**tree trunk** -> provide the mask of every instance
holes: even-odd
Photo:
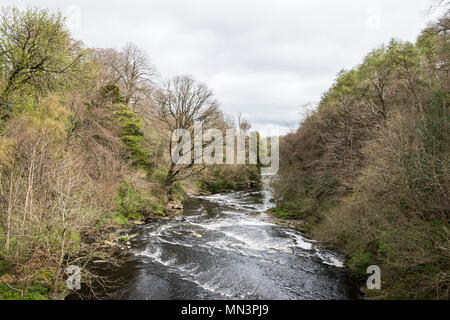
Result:
[[[24,225],[26,220],[28,216],[29,209],[31,214],[32,199],[34,179],[34,170],[35,164],[34,166],[35,161],[36,151],[36,146],[33,151],[33,156],[32,154],[31,162],[29,167],[28,186],[25,202],[25,206],[24,211],[23,218],[21,226],[21,230],[23,231]]]
[[[10,242],[11,226],[12,205],[13,191],[13,175],[11,172],[10,183],[9,198],[7,214],[6,234],[5,241],[5,247],[6,255],[8,255]]]
[[[175,172],[175,164],[172,163],[169,169],[166,180],[166,187],[170,188],[172,186]]]
[[[61,250],[58,263],[57,270],[54,281],[53,290],[53,298],[55,299],[57,298],[58,288],[58,283],[60,279],[62,272],[61,273],[64,260],[65,252],[65,244],[66,236],[65,238],[66,230],[65,228],[62,233],[62,237]]]

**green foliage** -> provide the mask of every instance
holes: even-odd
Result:
[[[369,294],[369,298],[449,298],[449,191],[450,144],[448,74],[449,48],[448,15],[422,33],[415,44],[395,40],[372,51],[359,66],[339,73],[333,86],[323,95],[318,109],[305,120],[299,130],[282,138],[280,177],[274,185],[277,207],[270,209],[282,219],[305,219],[305,229],[338,248],[349,257],[348,264],[355,275],[364,279],[367,266],[375,263],[382,267],[383,291]],[[131,89],[124,100],[118,85],[107,71],[109,61],[101,65],[72,40],[61,14],[34,8],[23,10],[7,8],[0,17],[0,210],[5,216],[12,211],[12,231],[8,250],[3,249],[7,238],[4,221],[0,228],[0,277],[11,280],[10,286],[0,282],[0,299],[22,299],[45,299],[51,292],[63,290],[54,270],[59,269],[59,254],[64,246],[67,262],[83,253],[80,235],[93,225],[123,224],[163,211],[161,187],[167,183],[168,169],[150,170],[149,155],[155,164],[165,160],[163,146],[168,137],[158,131],[162,126],[145,128],[143,118],[124,101],[131,101]],[[260,179],[259,165],[208,167],[196,181],[204,191],[215,193],[254,187]],[[181,183],[174,183],[170,191],[172,196],[182,200],[184,192]],[[211,101],[211,111],[219,121],[222,116],[216,109],[216,101]],[[175,78],[178,84],[193,84],[191,78]],[[26,278],[27,286],[14,281]],[[63,224],[60,212],[65,212]],[[176,120],[184,121],[185,114]],[[118,197],[109,197],[115,191]]]
[[[425,153],[433,155],[444,154],[450,143],[450,115],[449,111],[450,99],[450,95],[448,92],[444,93],[439,91],[433,93],[433,97],[427,109],[426,109],[424,122],[422,128],[422,139],[425,149]]]
[[[48,300],[48,289],[44,287],[40,286],[35,286],[27,290],[15,288],[16,290],[10,288],[4,283],[0,283],[0,300]],[[22,299],[21,292],[17,290],[21,290],[25,292]]]
[[[156,181],[158,181],[160,185],[164,185],[165,184],[167,180],[168,170],[167,168],[160,168],[155,171],[154,170],[153,177],[154,177]]]
[[[183,185],[179,182],[177,182],[173,184],[170,191],[170,194],[175,196],[178,200],[182,201],[184,197],[184,190]]]
[[[123,182],[118,191],[118,196],[117,196],[119,211],[118,209],[119,216],[124,218],[128,220],[141,220],[151,214],[156,213],[160,213],[162,210],[161,204],[159,202],[149,198],[149,196],[144,193],[136,187],[130,179],[128,179]]]
[[[97,221],[96,226],[100,227],[102,226],[119,225],[123,225],[129,222],[128,218],[124,216],[120,213],[120,212],[116,211],[114,212],[110,212],[105,214]]]
[[[366,267],[375,263],[382,268],[382,291],[367,292],[367,298],[448,298],[450,281],[448,275],[450,265],[448,228],[449,206],[450,128],[448,79],[449,39],[447,14],[437,24],[429,26],[419,37],[416,44],[394,40],[372,51],[359,66],[339,74],[332,88],[323,96],[318,109],[307,118],[296,132],[288,135],[281,140],[279,177],[273,184],[277,207],[272,210],[281,218],[302,218],[305,230],[347,255],[349,268],[360,279],[366,279]]]
[[[84,51],[78,41],[72,39],[61,14],[35,8],[24,9],[5,8],[0,17],[0,209],[3,215],[0,230],[0,275],[14,290],[0,282],[0,299],[19,299],[23,290],[23,299],[40,299],[63,295],[66,289],[63,283],[64,273],[54,272],[74,260],[91,259],[93,249],[82,244],[81,234],[88,233],[93,226],[116,225],[143,218],[150,214],[163,212],[161,195],[154,197],[156,187],[149,166],[147,145],[153,146],[152,142],[144,144],[144,122],[132,107],[125,104],[118,86],[106,69],[112,65],[98,63],[94,50]],[[60,262],[60,253],[64,251],[64,262]],[[6,230],[10,220],[10,233]],[[176,185],[175,192],[181,192]],[[89,270],[96,274],[97,270]]]
[[[127,157],[134,165],[146,168],[148,167],[148,155],[143,146],[143,141],[142,120],[133,110],[130,106],[123,104],[119,104],[115,113],[116,118],[119,125],[121,127],[120,138],[127,148],[129,155]]]
[[[0,277],[4,274],[8,273],[12,271],[12,265],[9,261],[5,260],[0,257]],[[4,240],[3,238],[2,240]]]
[[[374,258],[371,253],[363,251],[364,250],[360,250],[353,252],[348,262],[349,266],[352,268],[352,272],[358,277],[363,278],[367,276],[367,275],[366,271],[368,266],[376,264],[376,262]]]
[[[269,211],[275,213],[279,218],[284,220],[293,218],[297,218],[297,216],[293,213],[289,211],[284,211],[286,210],[281,209],[278,207],[273,207],[275,208],[270,208]]]
[[[6,54],[0,55],[0,73],[2,81],[0,81],[0,101],[6,108],[2,110],[3,118],[12,110],[11,95],[19,93],[45,94],[50,90],[54,90],[65,86],[82,55],[82,51],[71,43],[69,32],[65,26],[65,22],[60,13],[55,14],[48,11],[35,8],[30,8],[23,11],[16,8],[3,9],[3,13],[0,19],[0,51]]]
[[[327,195],[332,194],[338,184],[335,178],[330,175],[318,176],[310,175],[301,180],[301,184],[300,191],[297,189],[288,188],[282,193],[280,201],[276,202],[275,213],[283,212],[284,217],[299,219],[299,218],[307,220],[305,226],[309,224],[313,224],[322,219],[322,213],[337,205],[338,201],[333,198],[327,197]]]
[[[337,101],[341,101],[358,93],[359,89],[357,85],[359,80],[358,77],[358,71],[354,69],[347,71],[342,69],[338,74],[337,78],[332,88],[326,93],[325,93],[319,106],[319,108],[325,108],[327,107],[336,108],[337,105],[333,102]]]
[[[33,280],[31,286],[27,287],[11,285],[9,286],[2,282],[0,282],[0,300],[47,300],[49,296],[49,291],[48,286],[54,279],[54,274],[52,271],[45,269],[41,269],[36,272],[36,275]],[[12,272],[12,267],[10,263],[0,260],[0,277],[5,273]]]
[[[118,104],[123,104],[124,100],[120,93],[120,88],[116,85],[112,83],[110,83],[101,89],[101,93],[102,101],[103,103]]]
[[[143,196],[139,190],[138,191],[128,179],[127,181],[123,182],[121,186],[118,191],[118,199],[119,213],[124,217],[128,219],[134,220],[138,220],[142,219],[142,213],[144,206],[145,201]]]
[[[257,165],[244,165],[246,166],[226,167],[228,168],[219,167],[215,168],[215,167],[210,168],[204,175],[198,178],[201,190],[213,193],[244,190],[256,187],[260,179],[259,168]]]

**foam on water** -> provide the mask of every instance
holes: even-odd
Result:
[[[337,256],[328,252],[325,252],[317,251],[316,254],[317,257],[322,260],[322,263],[333,266],[338,268],[342,268],[344,267],[344,263],[342,259],[337,257]]]
[[[270,201],[270,191],[262,192],[241,192],[194,197],[201,200],[198,207],[191,209],[184,219],[170,220],[143,226],[142,238],[146,244],[144,249],[136,249],[135,255],[145,260],[148,259],[167,268],[170,272],[212,294],[227,298],[238,297],[243,298],[259,296],[257,292],[265,289],[252,287],[252,277],[256,277],[259,273],[253,274],[251,270],[247,271],[250,278],[243,278],[245,283],[233,283],[233,269],[240,270],[239,264],[248,264],[257,271],[264,265],[276,268],[280,266],[294,270],[292,277],[297,273],[315,274],[318,263],[335,268],[342,268],[344,264],[342,259],[333,253],[323,250],[317,246],[315,241],[307,239],[298,231],[282,227],[266,221],[259,214],[274,205]],[[289,296],[299,296],[298,288],[288,286],[284,289]],[[209,203],[213,203],[213,215],[208,209]],[[309,293],[303,292],[302,297],[308,297]],[[268,287],[277,286],[276,282]],[[242,285],[245,290],[239,292]],[[260,200],[255,203],[255,198]],[[276,281],[268,279],[264,281]]]
[[[197,246],[232,251],[243,255],[262,258],[262,256],[249,253],[248,250],[270,252],[274,250],[279,252],[292,253],[294,249],[308,251],[315,251],[315,256],[325,264],[337,267],[344,267],[343,261],[336,256],[315,247],[312,240],[305,239],[298,231],[278,227],[274,224],[262,220],[257,216],[250,216],[241,211],[242,206],[249,207],[248,202],[244,195],[263,194],[263,205],[259,204],[253,207],[262,208],[273,206],[268,200],[270,196],[270,192],[266,190],[261,192],[253,192],[249,193],[239,192],[227,194],[219,194],[208,196],[197,196],[197,198],[223,204],[236,206],[236,210],[222,210],[224,218],[205,219],[206,213],[202,205],[197,209],[198,215],[187,216],[186,221],[170,221],[148,232],[150,241],[190,248]],[[194,244],[192,234],[202,232],[194,228],[199,228],[207,233],[211,231],[218,232],[223,235],[223,239],[210,241],[206,240],[201,244]],[[160,259],[161,251],[150,253],[146,250],[137,254],[146,256],[164,264],[170,263]],[[285,236],[274,236],[273,231],[274,227]],[[171,233],[178,235],[180,239],[173,241]],[[187,226],[186,230],[179,228],[182,226]],[[191,231],[189,227],[194,227]]]

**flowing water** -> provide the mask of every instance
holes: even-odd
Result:
[[[343,299],[353,298],[352,287],[344,272],[342,260],[333,253],[318,248],[315,242],[304,238],[300,232],[270,223],[265,211],[271,206],[268,191],[255,191],[253,192],[238,192],[208,196],[189,197],[184,204],[184,218],[175,220],[164,220],[139,227],[140,236],[133,240],[133,257],[123,271],[128,275],[127,284],[113,295],[113,299]]]

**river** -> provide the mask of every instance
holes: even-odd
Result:
[[[109,298],[116,299],[262,299],[346,299],[353,298],[352,286],[344,271],[342,259],[333,253],[319,248],[314,241],[306,239],[300,232],[272,224],[264,212],[272,205],[269,201],[270,193],[266,191],[246,191],[208,196],[189,196],[184,204],[184,218],[173,220],[163,220],[139,227],[140,235],[132,240],[132,259],[124,266],[122,273],[127,275],[126,284]]]

